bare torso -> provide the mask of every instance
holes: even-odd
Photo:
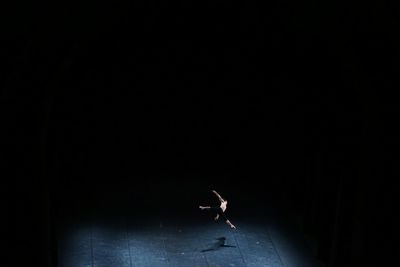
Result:
[[[227,201],[223,201],[222,203],[221,201],[220,208],[221,208],[224,213],[227,207]]]

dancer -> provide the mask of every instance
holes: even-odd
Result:
[[[225,211],[227,207],[228,201],[223,199],[215,190],[212,190],[212,191],[218,198],[220,202],[221,203],[219,207],[201,206],[198,207],[202,210],[208,210],[212,211],[216,213],[216,215],[214,218],[215,221],[217,221],[221,215],[221,217],[223,217],[225,221],[232,229],[236,229],[236,228],[227,218],[225,214]]]

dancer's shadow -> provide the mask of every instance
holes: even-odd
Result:
[[[216,238],[217,241],[212,244],[209,248],[202,250],[201,251],[201,252],[214,251],[219,249],[223,247],[235,247],[237,246],[227,245],[225,244],[226,238],[224,237],[219,237],[221,238]]]

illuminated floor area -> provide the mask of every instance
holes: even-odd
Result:
[[[292,267],[317,266],[311,257],[302,252],[303,248],[296,238],[290,237],[287,232],[280,229],[278,224],[264,221],[253,222],[244,220],[234,220],[238,230],[232,230],[222,222],[216,223],[205,218],[201,219],[195,218],[177,219],[179,218],[149,219],[140,219],[121,216],[106,216],[82,220],[66,221],[59,239],[59,259],[58,266],[67,267],[105,267],[120,266],[124,267],[143,266],[155,267],[172,266],[206,266],[246,266],[250,267],[265,266],[277,267],[284,266]]]

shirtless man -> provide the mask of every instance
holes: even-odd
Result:
[[[200,209],[203,210],[210,210],[216,213],[214,220],[217,221],[221,215],[225,220],[225,221],[232,229],[236,229],[236,228],[227,218],[224,213],[227,207],[227,205],[228,201],[223,199],[215,190],[212,190],[212,191],[218,198],[220,202],[220,206],[218,207],[203,206],[199,206]]]

